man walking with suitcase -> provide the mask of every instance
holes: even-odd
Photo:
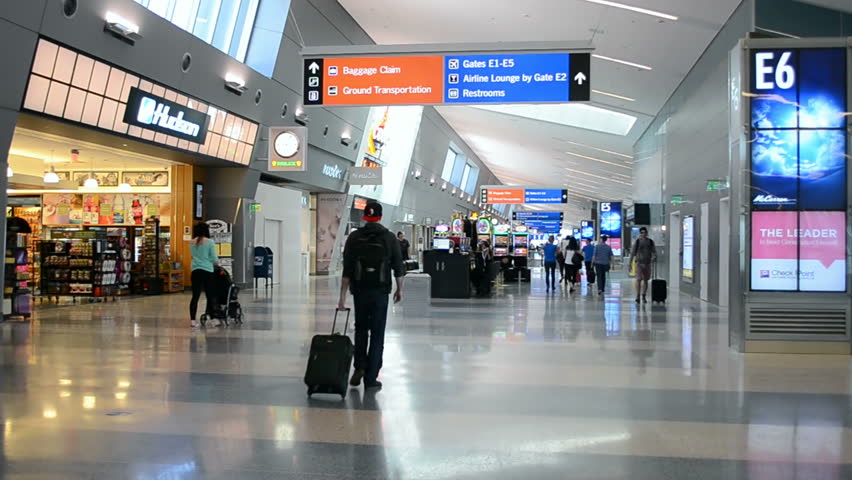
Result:
[[[647,303],[646,296],[651,275],[651,265],[656,259],[656,251],[654,241],[648,237],[648,231],[646,227],[639,228],[639,236],[636,240],[632,249],[630,261],[636,260],[636,297],[635,302],[640,304],[640,294],[642,303]]]
[[[389,296],[393,286],[391,274],[396,278],[395,304],[401,301],[405,273],[399,240],[390,231],[379,223],[382,217],[382,205],[376,202],[368,202],[364,209],[363,218],[368,224],[349,235],[344,250],[343,271],[338,309],[344,311],[347,291],[351,289],[355,310],[355,338],[354,371],[349,385],[358,386],[363,379],[366,388],[381,388],[382,384],[377,379],[382,363],[384,337],[387,318]]]

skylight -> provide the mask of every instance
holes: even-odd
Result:
[[[481,109],[525,118],[616,135],[625,136],[629,133],[638,118],[630,115],[581,103],[571,104],[519,105],[496,105],[476,106],[472,107]]]

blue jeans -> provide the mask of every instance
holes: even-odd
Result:
[[[557,264],[556,262],[545,262],[544,264],[545,272],[545,276],[547,288],[554,287],[555,289],[556,284],[556,280],[555,275]]]
[[[368,384],[375,382],[382,366],[383,348],[389,301],[389,295],[383,288],[370,291],[359,292],[354,295],[355,319],[355,342],[354,363],[355,369],[364,370],[364,381]]]

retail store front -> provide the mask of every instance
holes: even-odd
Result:
[[[17,219],[9,225],[27,223],[27,232],[8,230],[3,312],[26,319],[32,304],[105,300],[132,294],[156,294],[182,291],[189,283],[191,225],[200,221],[217,221],[206,217],[206,167],[247,166],[252,153],[258,125],[220,109],[185,96],[119,68],[111,66],[43,39],[39,45],[26,95],[9,153],[7,217]],[[221,245],[224,265],[231,261],[229,245]]]

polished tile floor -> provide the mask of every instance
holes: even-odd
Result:
[[[353,389],[344,402],[337,397],[307,398],[302,380],[311,335],[330,330],[337,281],[325,277],[240,295],[248,318],[244,326],[193,331],[185,327],[187,295],[127,299],[114,303],[41,309],[31,324],[0,324],[0,479],[452,479],[741,479],[772,480],[852,478],[852,406],[849,356],[741,355],[728,350],[726,315],[717,308],[674,293],[666,306],[636,306],[629,281],[616,278],[604,299],[563,292],[545,293],[541,281],[502,287],[495,298],[424,303],[409,299],[392,310],[385,349],[384,390],[372,394]]]

